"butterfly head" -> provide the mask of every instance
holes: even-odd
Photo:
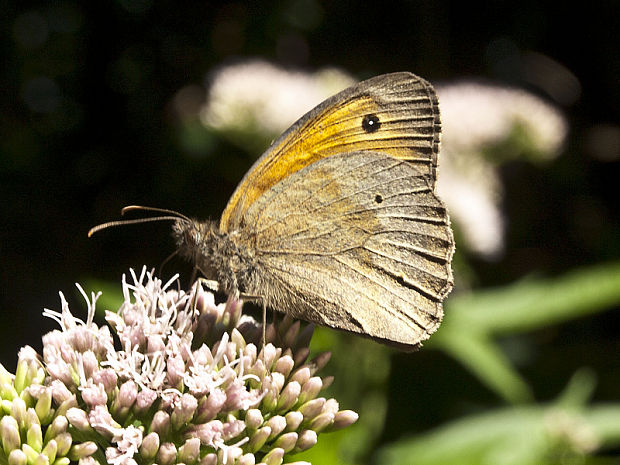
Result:
[[[217,225],[211,221],[201,222],[187,218],[177,218],[173,224],[172,229],[172,234],[174,238],[181,255],[195,263],[199,262],[199,257],[209,253],[209,249],[213,249],[213,245],[216,241],[217,231]]]

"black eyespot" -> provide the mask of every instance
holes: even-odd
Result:
[[[375,197],[375,202],[379,204],[383,202],[383,197],[379,194],[378,193]]]
[[[380,127],[381,123],[378,117],[374,114],[370,114],[365,116],[362,121],[362,127],[365,132],[370,133],[376,132]]]

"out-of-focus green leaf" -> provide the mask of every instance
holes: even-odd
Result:
[[[527,383],[513,367],[498,345],[489,340],[486,336],[474,332],[470,333],[455,333],[454,327],[440,330],[431,340],[427,347],[437,346],[459,361],[494,391],[510,402],[519,403],[532,399],[532,393]]]
[[[498,289],[476,292],[451,298],[446,304],[446,316],[441,328],[427,345],[444,351],[462,363],[486,385],[506,400],[513,403],[525,402],[531,399],[530,390],[526,382],[511,365],[497,344],[493,343],[493,336],[518,333],[564,322],[608,309],[612,305],[620,303],[620,263],[611,263],[574,271],[555,279],[528,280]]]
[[[507,408],[454,421],[431,432],[402,440],[385,447],[379,451],[375,463],[386,465],[396,464],[401,465],[472,465],[476,464],[511,465],[549,465],[563,463],[581,463],[574,460],[583,460],[584,456],[606,447],[618,447],[620,443],[620,404],[596,405],[582,411],[563,407],[556,403],[550,405],[536,405]],[[584,383],[583,379],[575,384]]]
[[[446,325],[456,325],[483,333],[504,334],[525,331],[563,322],[605,310],[611,306],[620,302],[620,263],[616,262],[572,271],[561,277],[552,279],[528,280],[502,288],[477,292],[452,298],[446,303]]]
[[[536,443],[542,434],[542,412],[537,408],[525,408],[521,407],[501,410],[478,416],[458,420],[428,433],[400,441],[383,448],[379,453],[376,463],[383,465],[397,464],[402,465],[446,465],[450,464],[469,465],[488,463],[501,464],[514,463],[515,455],[522,460],[526,458],[521,454],[515,454],[514,449],[525,451],[534,447],[541,448]],[[533,463],[528,460],[520,464]]]

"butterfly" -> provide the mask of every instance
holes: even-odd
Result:
[[[414,350],[438,328],[443,316],[442,302],[453,287],[451,264],[454,242],[446,207],[435,193],[441,124],[437,97],[431,84],[414,74],[402,72],[378,76],[359,83],[329,98],[302,117],[280,136],[253,165],[234,191],[219,221],[197,221],[181,215],[174,218],[173,233],[181,255],[190,260],[206,279],[217,282],[220,291],[233,296],[249,296],[267,307],[313,323],[362,335],[403,350]]]

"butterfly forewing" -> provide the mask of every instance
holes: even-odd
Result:
[[[434,187],[440,131],[440,123],[437,99],[432,87],[428,82],[410,73],[394,73],[375,77],[351,87],[330,98],[305,115],[286,131],[257,161],[240,183],[230,200],[221,218],[220,229],[225,232],[233,230],[240,226],[247,208],[269,189],[289,175],[319,160],[336,154],[357,151],[373,151],[385,153],[415,165],[432,187]]]

